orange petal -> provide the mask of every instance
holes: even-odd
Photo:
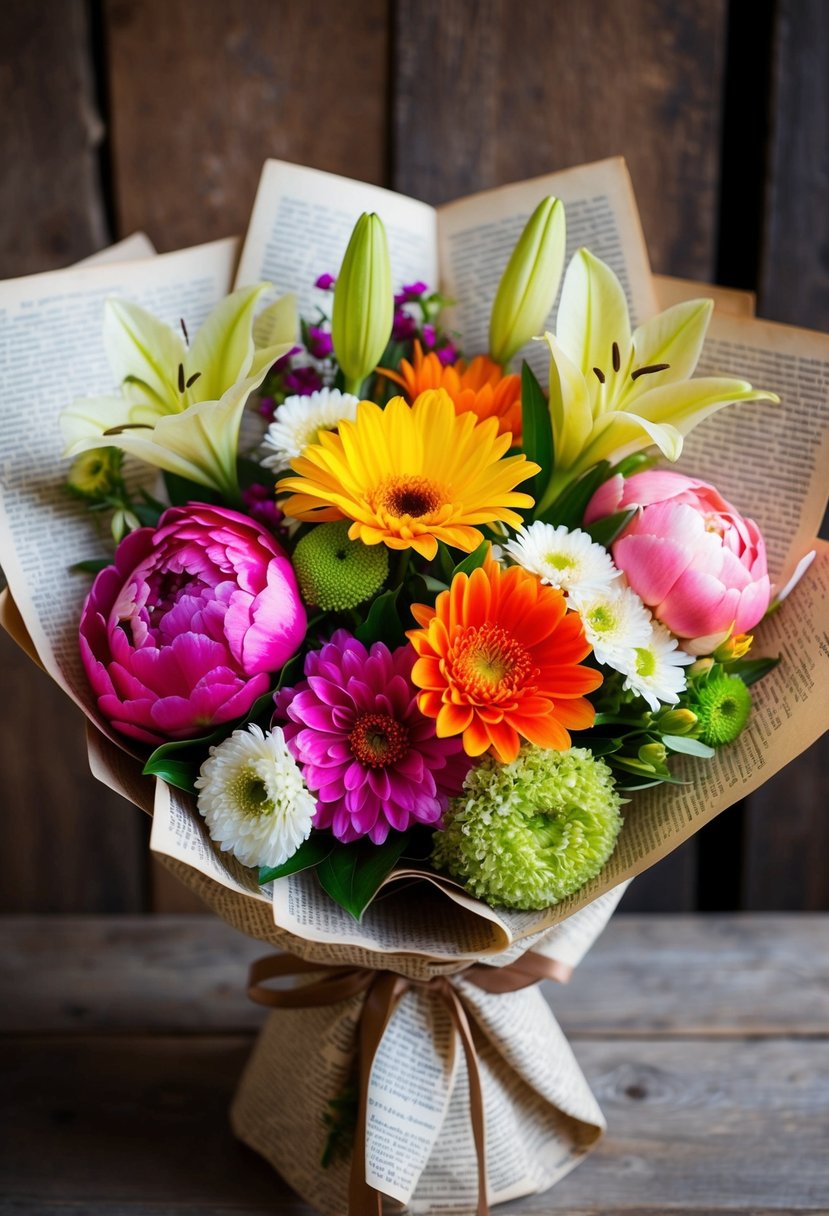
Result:
[[[467,706],[461,706],[450,703],[444,703],[437,716],[436,733],[439,738],[445,738],[453,736],[465,731],[472,721],[473,717],[473,710]]]

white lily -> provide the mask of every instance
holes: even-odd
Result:
[[[698,362],[713,308],[712,300],[701,299],[678,303],[632,331],[626,300],[620,281],[607,265],[582,248],[573,256],[565,276],[557,318],[557,333],[545,335],[551,354],[549,403],[554,445],[554,471],[537,509],[543,513],[565,486],[603,459],[617,459],[654,445],[671,461],[679,459],[684,437],[707,416],[733,402],[744,400],[780,400],[772,393],[755,389],[746,381],[723,377],[691,378]]]
[[[277,300],[254,321],[255,305],[270,285],[266,283],[237,290],[218,304],[211,312],[188,348],[185,334],[178,333],[135,304],[111,299],[105,305],[104,339],[111,368],[122,389],[120,395],[78,398],[60,416],[67,457],[106,445],[117,447],[149,464],[219,491],[226,498],[235,501],[239,496],[236,465],[239,430],[247,398],[259,386],[273,363],[291,350],[297,327],[295,301],[290,295]]]

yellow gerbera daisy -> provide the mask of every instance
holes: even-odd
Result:
[[[423,392],[410,407],[402,397],[393,398],[384,409],[366,400],[359,404],[355,421],[341,421],[338,433],[324,432],[291,464],[297,476],[283,478],[276,490],[292,492],[281,506],[286,515],[316,523],[345,517],[354,521],[348,535],[369,545],[383,543],[395,550],[413,548],[429,561],[436,555],[438,541],[471,553],[483,539],[475,526],[500,521],[516,527],[522,523],[514,508],[531,508],[534,499],[513,489],[540,469],[522,455],[503,458],[511,443],[510,434],[499,435],[496,417],[480,422],[472,412],[459,415],[445,389]]]

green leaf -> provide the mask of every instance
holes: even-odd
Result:
[[[195,781],[199,774],[200,765],[196,760],[177,759],[172,756],[157,756],[157,752],[161,750],[157,748],[144,767],[143,773],[159,777],[168,784],[192,794],[196,794]]]
[[[542,471],[534,477],[528,487],[528,491],[538,502],[551,476],[554,465],[554,446],[551,420],[547,400],[529,364],[524,360],[521,372],[522,444],[526,457],[540,465]]]
[[[570,529],[581,527],[586,507],[598,487],[606,481],[610,473],[610,467],[607,461],[601,461],[579,479],[568,486],[562,493],[538,518],[544,522],[556,525],[563,525]]]
[[[355,631],[355,635],[366,647],[377,641],[382,641],[391,648],[404,643],[405,635],[397,603],[400,587],[382,593],[375,599],[364,622]]]
[[[336,903],[347,911],[358,922],[380,887],[391,872],[408,843],[408,834],[392,832],[383,845],[374,845],[365,840],[338,847],[322,861],[317,870],[317,875],[323,888]]]
[[[259,872],[259,883],[263,884],[318,865],[336,848],[336,840],[329,832],[313,831],[289,859],[280,866],[272,867],[261,866]]]
[[[484,540],[477,548],[454,567],[452,577],[462,573],[469,575],[476,569],[482,566],[486,558],[490,545],[489,540]]]
[[[713,757],[715,753],[714,749],[696,739],[683,736],[661,735],[661,742],[672,751],[707,759]]]
[[[423,574],[418,576],[421,578],[427,590],[432,593],[437,594],[449,589],[446,583],[428,574]]]
[[[110,556],[94,559],[86,559],[73,564],[69,568],[72,573],[87,573],[96,574],[111,565],[113,560]]]
[[[164,471],[163,476],[164,482],[171,505],[176,506],[186,505],[191,502],[199,502],[219,506],[222,502],[222,496],[215,490],[187,479],[176,473]]]
[[[736,660],[723,665],[725,671],[739,678],[748,686],[763,678],[780,663],[780,656],[764,658]]]
[[[597,521],[585,529],[594,542],[609,548],[638,511],[638,506],[632,507],[615,513]]]
[[[453,576],[454,564],[450,553],[446,545],[442,542],[438,542],[438,561],[440,572],[447,584],[451,582]]]

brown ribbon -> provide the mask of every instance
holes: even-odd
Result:
[[[274,1008],[309,1008],[336,1004],[366,992],[359,1024],[359,1049],[360,1071],[358,1121],[356,1126],[349,1189],[349,1216],[382,1216],[382,1195],[366,1182],[366,1126],[369,1082],[373,1061],[390,1019],[400,999],[411,988],[424,988],[442,1001],[461,1040],[468,1068],[470,1117],[478,1165],[478,1193],[477,1216],[488,1216],[486,1173],[484,1108],[476,1046],[462,995],[448,976],[437,976],[425,982],[388,972],[353,966],[328,966],[284,954],[264,957],[250,966],[248,995],[252,1001]],[[529,951],[507,966],[495,967],[476,964],[456,974],[488,993],[515,992],[546,978],[566,984],[573,970],[566,964]],[[314,974],[321,978],[298,987],[277,989],[265,986],[269,980]]]

